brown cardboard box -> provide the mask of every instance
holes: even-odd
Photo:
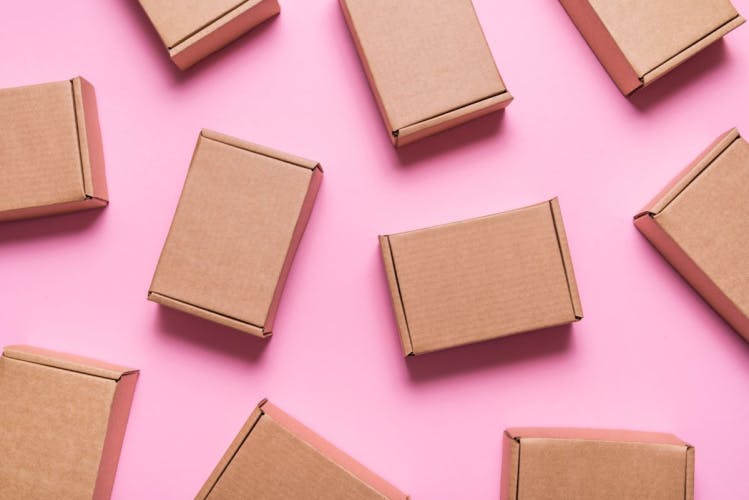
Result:
[[[633,219],[637,228],[684,278],[736,331],[749,341],[749,202],[749,145],[734,128],[720,137],[665,188]]]
[[[507,106],[512,98],[500,76],[473,7],[471,0],[378,0],[340,0],[343,11],[364,68],[392,140],[396,146],[404,145]]]
[[[111,493],[136,382],[138,371],[89,359],[26,346],[8,346],[0,359],[0,447],[2,454],[0,461],[0,498],[7,499],[85,499],[108,499]]]
[[[263,399],[252,414],[196,497],[199,500],[212,499],[261,498],[265,500],[310,499],[342,500],[355,499],[408,499],[406,495],[269,402]]]
[[[630,431],[555,428],[517,428],[504,431],[501,500],[551,500],[566,499],[587,500],[611,499],[622,500],[693,500],[694,464],[694,448],[670,434]]]
[[[142,0],[138,0],[159,34],[173,62],[182,70],[186,69],[235,40],[256,26],[276,15],[281,11],[277,0]]]
[[[37,217],[105,206],[108,199],[102,146],[94,87],[84,79],[79,77],[72,80],[0,90],[0,198],[0,221]]]
[[[547,202],[508,212],[431,228],[380,237],[380,244],[403,348],[406,355],[414,355],[480,341],[577,321],[583,316],[559,205],[556,198]]]
[[[203,130],[199,137],[180,200],[148,294],[149,300],[261,337],[270,336],[281,293],[295,253],[310,215],[322,178],[322,169],[318,163],[209,131]]]
[[[669,0],[645,1],[592,0],[560,0],[572,20],[622,93],[627,95],[659,78],[690,57],[743,23],[744,19],[739,15],[729,0]]]

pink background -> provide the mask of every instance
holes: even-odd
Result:
[[[198,490],[258,400],[265,396],[417,499],[495,499],[499,496],[501,430],[510,425],[600,426],[673,432],[697,446],[696,492],[699,499],[745,499],[749,409],[749,346],[704,304],[634,229],[630,217],[719,134],[735,125],[749,135],[749,28],[745,25],[630,101],[620,95],[557,2],[473,0],[501,72],[516,100],[506,110],[398,152],[391,147],[336,0],[285,0],[282,15],[183,75],[173,66],[137,2],[128,0],[31,1],[6,3],[0,21],[0,86],[6,87],[85,76],[97,89],[112,204],[103,211],[1,225],[0,231],[0,344],[29,343],[132,365],[142,369],[114,489],[114,498],[189,498]],[[146,302],[146,292],[179,195],[198,132],[202,126],[321,161],[326,177],[282,299],[273,338],[267,342]],[[506,210],[544,200],[559,195],[586,318],[570,328],[531,334],[403,360],[375,236]],[[749,14],[749,0],[734,0],[738,10]]]

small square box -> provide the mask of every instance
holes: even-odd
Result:
[[[501,500],[552,500],[565,499],[588,500],[610,499],[625,500],[694,500],[694,448],[671,434],[615,430],[554,428],[517,428],[504,431]]]
[[[700,295],[739,333],[749,341],[749,145],[735,128],[720,137],[666,187],[635,218],[635,226]]]
[[[513,100],[500,76],[477,17],[471,0],[408,0],[341,0],[341,5],[358,52],[392,141],[397,146],[401,146],[505,107]]]
[[[149,300],[261,337],[270,336],[278,304],[293,258],[311,212],[322,177],[322,169],[318,163],[205,130],[200,134],[177,209],[149,290]]]
[[[196,500],[247,499],[284,500],[348,499],[369,500],[407,500],[406,495],[269,402],[264,400],[258,406],[243,427],[197,496]]]
[[[0,463],[0,497],[10,499],[92,498],[97,499],[110,498],[137,378],[139,371],[89,359],[27,346],[8,346],[0,359],[0,448],[2,452]]]
[[[413,355],[573,322],[583,317],[565,232],[557,199],[525,208],[436,227],[379,237],[383,259],[405,355]]]
[[[622,93],[627,95],[661,77],[687,59],[745,22],[729,0],[640,0],[632,1],[610,0],[560,0],[574,23]]]
[[[217,51],[263,22],[279,13],[280,8],[277,0],[138,0],[153,24],[167,49],[172,60],[183,71],[207,56]]]
[[[0,221],[38,217],[106,206],[108,201],[103,154],[94,87],[84,79],[79,77],[66,81],[6,89],[0,89],[0,124],[3,130],[0,136]]]

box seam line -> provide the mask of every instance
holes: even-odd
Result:
[[[403,315],[409,344],[410,344],[410,351],[409,355],[415,355],[414,345],[410,327],[408,321],[400,283],[395,262],[395,259],[389,235],[386,237],[388,245],[388,251],[393,268],[393,277],[394,277],[398,294],[398,298]]]
[[[234,7],[229,9],[213,19],[200,26],[200,27],[181,38],[171,46],[166,47],[171,51],[201,31],[207,28],[245,6],[254,0],[247,0]],[[256,2],[250,9],[260,4],[262,0]]]
[[[662,67],[677,58],[682,54],[688,51],[700,43],[708,39],[719,31],[735,21],[743,18],[738,12],[735,16],[729,19],[706,34],[694,41],[685,48],[677,52],[658,64],[653,68],[649,70],[639,77],[640,80],[644,85],[645,79],[648,75],[657,71]]]
[[[52,366],[48,364],[31,361],[8,356],[3,353],[3,357],[7,359],[23,363],[34,365],[41,366],[52,369],[56,369],[65,371],[103,379],[108,380],[115,382],[119,382],[123,376],[136,372],[138,370],[132,370],[121,374],[119,377],[115,378],[99,375],[94,374],[80,370],[77,370],[55,366]]]
[[[154,295],[161,296],[173,301],[181,303],[212,314],[256,328],[262,331],[264,336],[269,336],[272,332],[265,331],[264,327],[245,320],[244,320],[200,306],[187,301],[175,298],[160,292],[149,290],[148,295]]]
[[[71,96],[73,100],[73,106],[76,135],[76,140],[77,144],[79,165],[81,177],[81,186],[84,200],[93,197],[86,192],[85,177],[85,172],[83,162],[83,156],[81,140],[81,132],[78,118],[78,108],[75,93],[75,88],[74,79],[69,80],[71,91]],[[85,127],[85,120],[84,125]]]
[[[560,239],[558,226],[557,223],[553,208],[550,201],[548,204],[550,211],[555,233],[555,235],[565,276],[565,280],[567,288],[573,315],[577,320],[582,319],[578,314],[575,308],[575,303],[570,283],[570,276],[565,261],[564,254],[564,250]]]
[[[517,448],[518,452],[517,467],[516,479],[515,490],[515,500],[519,499],[520,474],[521,470],[520,464],[521,456],[521,449],[522,449],[520,437],[512,437],[517,442],[518,446]]]
[[[735,138],[717,153],[712,160],[705,165],[686,185],[675,194],[671,198],[657,213],[655,213],[649,210],[644,212],[637,216],[648,215],[654,218],[661,214],[663,214],[670,205],[690,186],[706,171],[738,140],[742,138],[740,135]]]
[[[416,122],[412,123],[391,131],[391,133],[395,138],[399,138],[403,130],[408,128],[417,126],[431,120],[437,119],[446,115],[493,98],[501,96],[505,94],[511,98],[512,97],[509,91],[505,87],[505,90],[482,97],[470,102],[447,110],[429,117],[424,118]]]
[[[316,169],[322,170],[319,163],[318,163],[312,168],[296,163],[292,162],[282,158],[254,150],[250,149],[226,142],[207,136],[201,131],[201,138],[212,141],[223,145],[232,147],[247,152],[275,160],[309,171],[313,171]]]
[[[247,432],[239,445],[234,452],[231,457],[227,462],[225,467],[221,471],[221,473],[217,477],[206,494],[204,498],[207,499],[210,495],[218,483],[225,472],[236,456],[239,451],[245,443],[258,423],[263,417],[267,415],[262,408],[262,404],[258,407],[261,413],[261,415],[256,420]]]

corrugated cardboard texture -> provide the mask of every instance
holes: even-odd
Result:
[[[407,499],[407,496],[270,403],[263,401],[253,413],[197,496],[199,500],[208,499],[261,498],[266,500],[307,499]]]
[[[287,274],[310,214],[322,176],[322,170],[317,163],[208,131],[203,131],[199,138],[176,213],[149,291],[150,300],[259,336],[271,334],[273,320]]]
[[[105,499],[110,497],[138,371],[83,358],[24,346],[7,347],[0,361],[0,444],[3,455],[0,466],[0,499],[32,498],[37,499]]]
[[[723,135],[682,173],[642,212],[635,219],[636,226],[697,291],[741,334],[749,340],[749,203],[749,145],[735,129]]]
[[[501,500],[551,500],[566,499],[589,500],[608,499],[629,500],[693,500],[694,449],[673,435],[656,433],[575,429],[529,429],[509,429],[505,433]]]
[[[368,0],[341,0],[341,5],[358,51],[384,119],[395,144],[400,146],[489,112],[505,107],[512,99],[500,76],[470,0],[382,0],[375,2]]]
[[[431,228],[380,237],[384,262],[405,354],[417,354],[572,322],[582,318],[582,310],[558,203],[555,199],[537,205],[499,214]]]
[[[215,52],[265,20],[276,15],[281,11],[277,0],[184,0],[177,2],[170,0],[139,0],[174,61],[181,69],[185,69],[211,53]]]
[[[0,122],[3,130],[0,137],[0,221],[20,219],[104,206],[108,200],[104,170],[104,163],[94,89],[83,77],[67,81],[0,90]]]
[[[660,0],[656,2],[640,1],[593,0],[560,0],[597,56],[624,94],[629,94],[641,86],[646,85],[663,75],[692,55],[744,22],[729,0]]]

